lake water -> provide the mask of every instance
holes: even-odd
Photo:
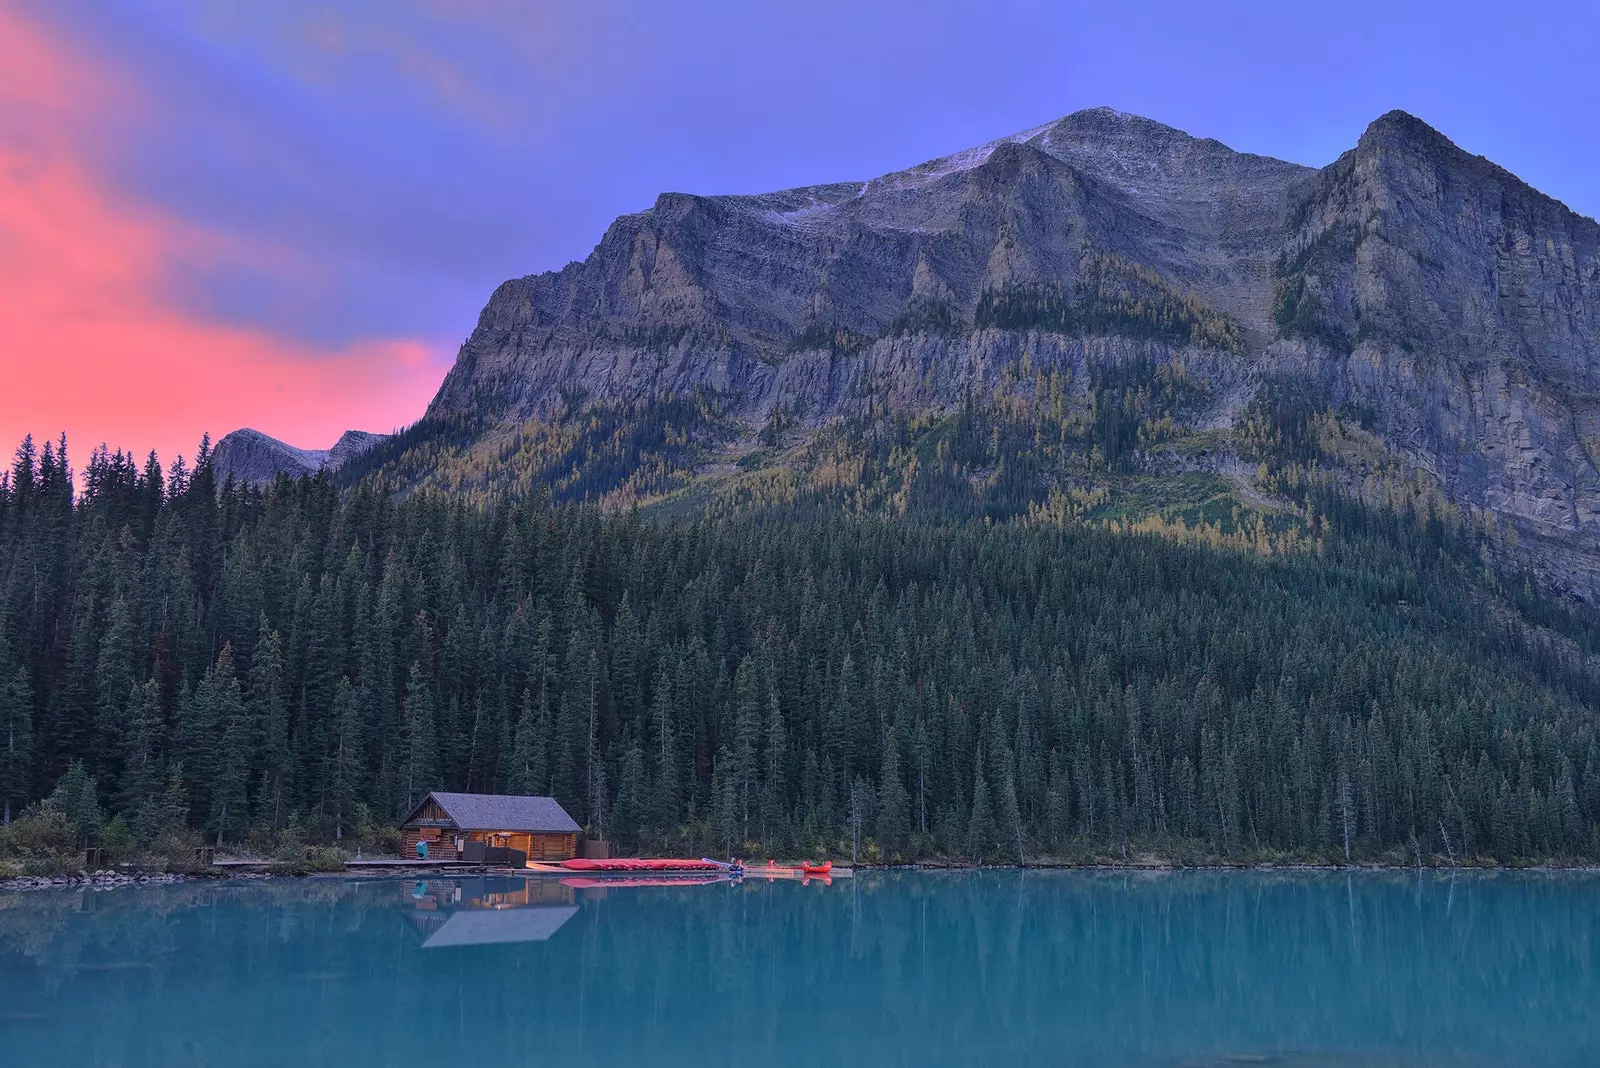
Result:
[[[1025,1065],[1600,1066],[1600,876],[1573,874],[1486,875],[1211,873],[990,872],[872,873],[826,885],[778,882],[591,890],[539,879],[377,880],[307,879],[0,895],[0,1066],[405,1065]]]

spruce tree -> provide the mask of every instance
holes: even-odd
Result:
[[[419,662],[413,662],[403,704],[404,730],[404,747],[401,774],[404,807],[409,808],[428,792],[438,788],[438,763],[435,732],[435,711],[432,690]]]
[[[346,674],[340,678],[335,689],[331,718],[333,729],[331,764],[329,778],[329,800],[333,810],[335,840],[341,840],[362,796],[364,753],[363,724],[358,694]]]
[[[50,796],[50,800],[71,824],[80,845],[94,842],[99,836],[104,824],[104,814],[99,802],[95,781],[86,771],[82,761],[73,760]]]
[[[615,799],[611,809],[610,820],[611,835],[623,846],[631,847],[637,843],[645,796],[644,757],[642,747],[635,741],[629,744],[623,755]]]
[[[33,690],[25,667],[18,666],[8,678],[0,679],[0,818],[0,825],[9,824],[14,812],[20,811],[30,798],[33,775]]]
[[[995,839],[994,814],[989,785],[983,771],[981,754],[975,766],[973,796],[968,825],[965,852],[968,859],[980,865],[989,852]]]
[[[513,737],[511,753],[506,774],[506,790],[513,795],[536,795],[543,792],[544,784],[535,780],[536,749],[539,743],[537,719],[530,691],[524,689],[520,712]]]
[[[114,793],[118,793],[118,781],[124,752],[126,720],[136,712],[128,702],[136,683],[133,674],[134,627],[128,605],[120,596],[109,607],[103,626],[94,675],[95,703],[93,745],[96,756],[94,769],[101,782]]]
[[[671,694],[671,680],[664,664],[655,681],[652,710],[651,745],[654,774],[649,795],[648,824],[658,832],[664,834],[676,827],[680,814],[679,763],[673,724],[675,717]]]
[[[886,860],[904,850],[910,829],[909,810],[909,798],[901,777],[898,749],[892,736],[885,748],[879,788],[877,812],[877,838]]]
[[[203,720],[210,730],[206,765],[209,781],[210,823],[218,847],[238,836],[249,823],[248,800],[249,778],[256,733],[236,671],[231,645],[224,644],[211,671],[198,690],[197,699],[204,709]]]
[[[132,713],[127,726],[125,752],[118,807],[121,812],[134,814],[143,803],[157,795],[162,785],[162,773],[157,757],[161,741],[159,734],[162,716],[159,683],[153,678],[131,691],[126,705]]]
[[[281,638],[278,631],[271,629],[264,612],[259,620],[257,641],[251,658],[249,714],[253,723],[260,776],[258,806],[264,821],[276,832],[283,824],[286,816],[285,808],[290,802],[288,781],[293,760],[289,735],[289,715],[284,695],[285,664]],[[338,713],[325,709],[308,709],[308,715],[321,719],[325,717],[338,724]]]

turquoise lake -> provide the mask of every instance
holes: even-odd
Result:
[[[827,885],[790,882],[590,889],[540,879],[280,880],[0,895],[0,1066],[454,1065],[1165,1065],[1592,1066],[1600,1064],[1600,876],[1581,874],[1442,874],[982,872],[865,873]]]

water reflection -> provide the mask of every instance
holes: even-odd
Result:
[[[1392,1068],[1567,1067],[1600,1063],[1600,877],[1587,875],[1151,874],[981,872],[867,874],[826,887],[791,882],[590,888],[553,879],[305,880],[0,896],[0,1065],[354,1065],[476,1061],[529,1065],[816,1065],[858,1060],[881,1065],[1277,1065]]]
[[[421,935],[423,948],[546,941],[577,913],[573,889],[550,879],[479,877],[473,878],[421,880],[402,888],[402,908],[415,930]]]

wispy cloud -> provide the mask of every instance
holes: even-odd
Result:
[[[84,156],[83,132],[110,109],[127,108],[138,96],[83,60],[38,24],[0,6],[0,280],[0,323],[4,323],[5,387],[0,393],[0,443],[66,430],[81,456],[93,444],[159,449],[165,456],[191,451],[202,429],[220,433],[247,424],[302,445],[325,446],[351,425],[383,430],[418,417],[444,371],[435,347],[415,337],[376,338],[336,347],[320,347],[253,328],[211,320],[176,306],[168,299],[172,266],[250,260],[253,250],[228,237],[151,208],[107,186]],[[281,257],[283,250],[262,249],[264,261]]]

